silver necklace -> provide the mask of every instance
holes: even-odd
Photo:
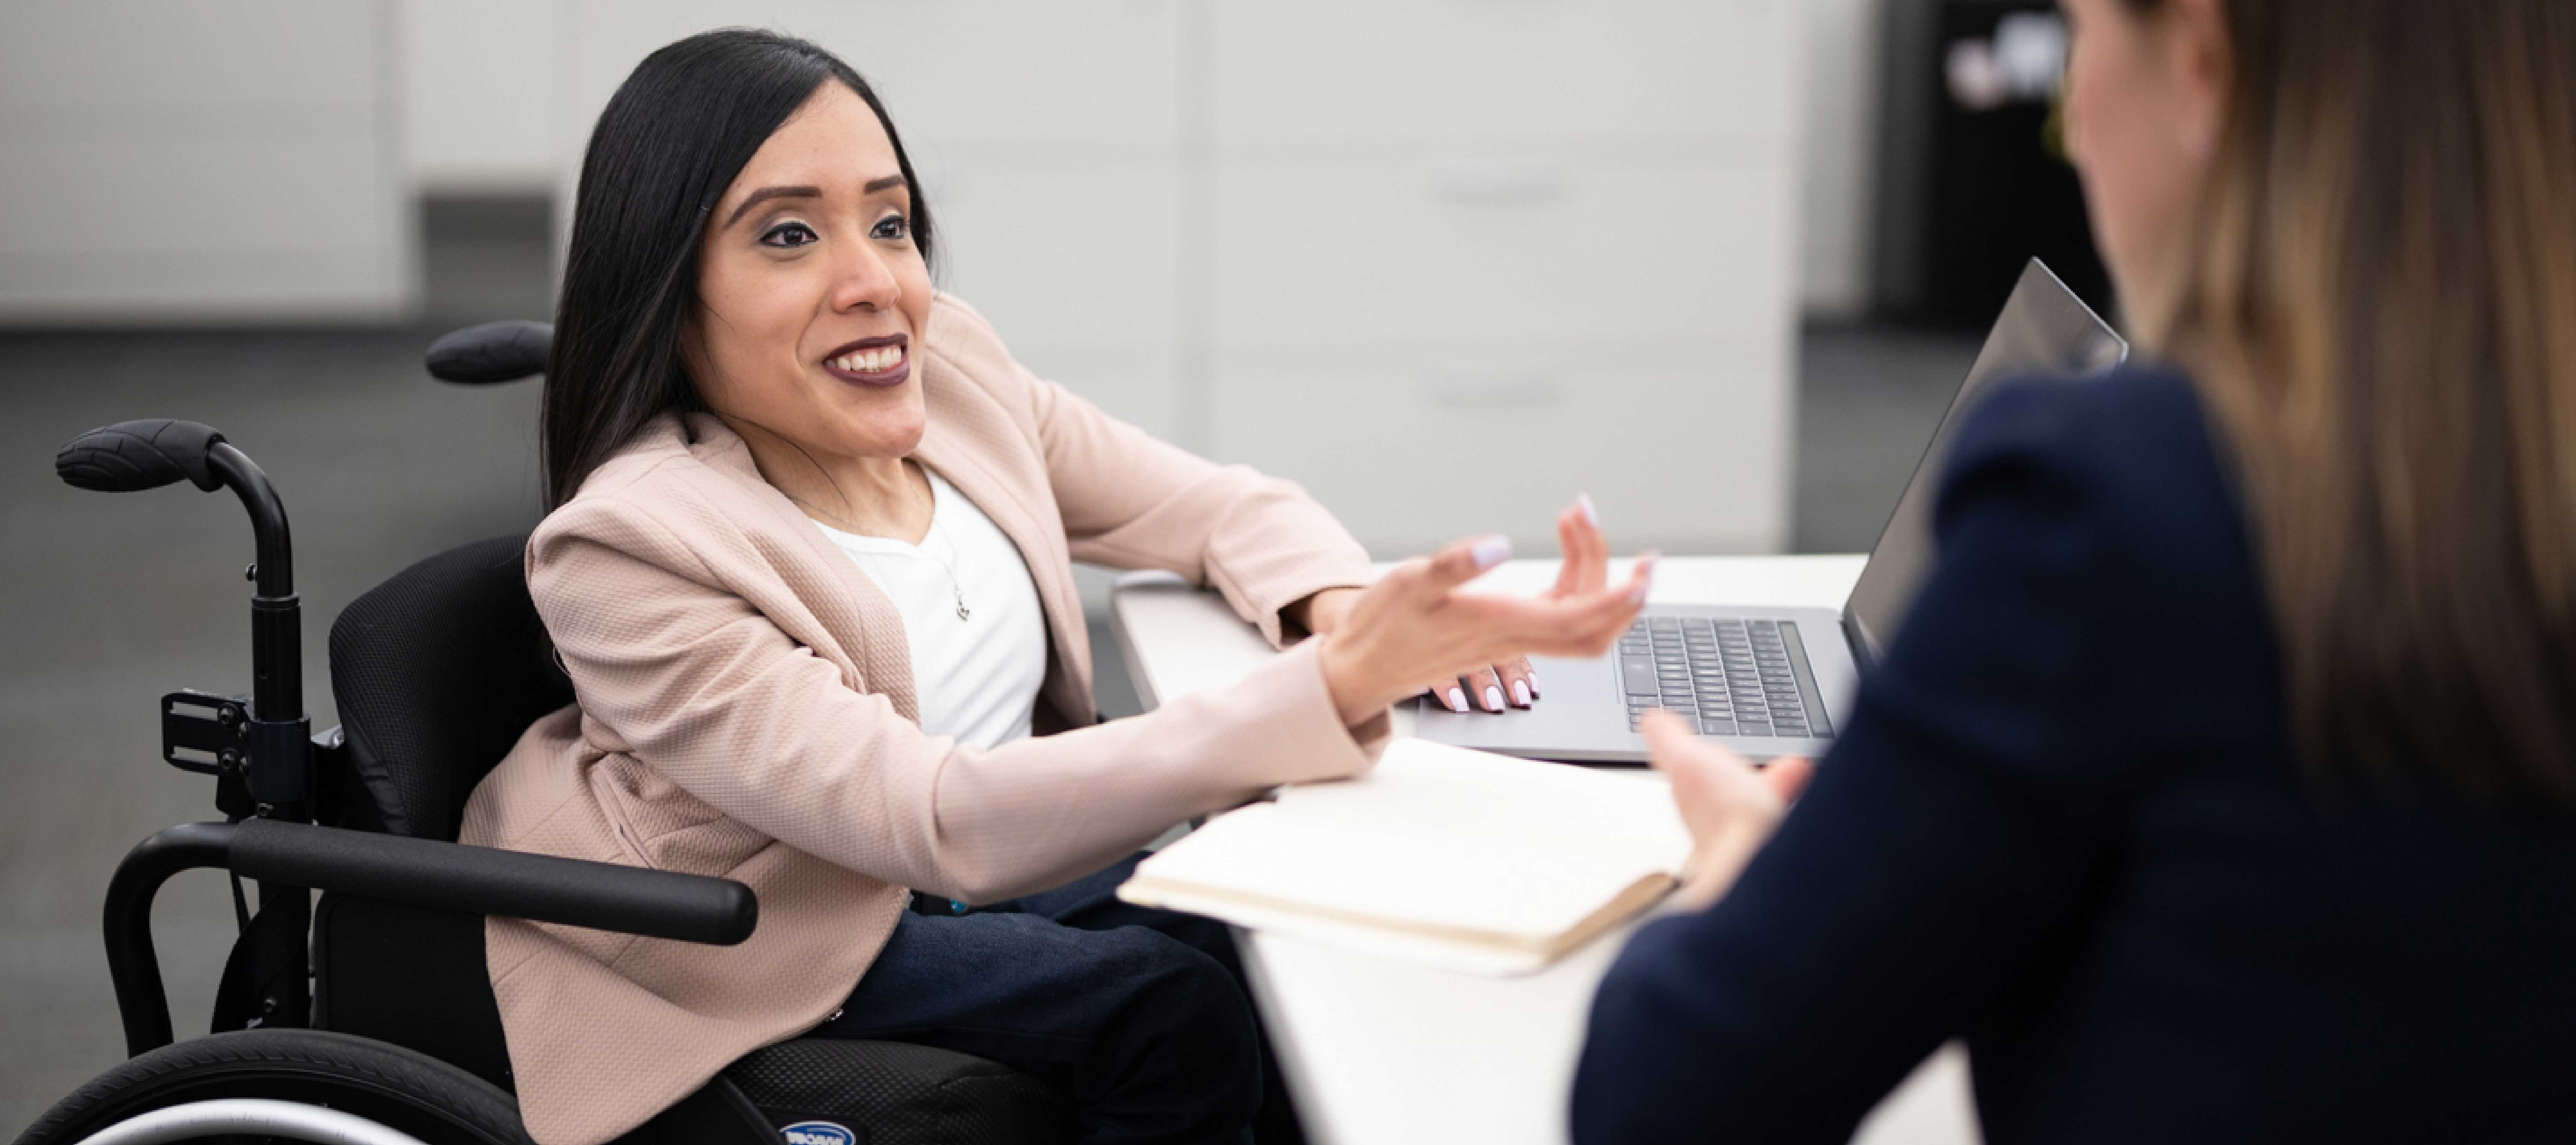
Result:
[[[963,623],[969,620],[971,612],[962,592],[962,583],[951,565],[931,552],[926,546],[915,546],[917,551],[933,560],[949,578],[951,584],[957,618]],[[934,512],[930,526],[925,533],[925,542],[940,531],[934,502]]]
[[[962,582],[949,562],[933,554],[926,546],[932,535],[939,533],[939,524],[936,514],[937,502],[934,485],[933,514],[924,536],[925,545],[907,546],[911,551],[929,559],[942,570],[950,582],[956,615],[961,622],[969,621],[972,612],[962,593]],[[849,522],[789,493],[790,499],[807,510],[822,517],[842,531],[861,536],[870,535],[861,530],[849,527]]]

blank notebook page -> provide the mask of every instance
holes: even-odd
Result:
[[[1521,760],[1406,738],[1390,745],[1375,771],[1361,779],[1288,788],[1273,803],[1253,805],[1222,816],[1146,861],[1137,872],[1138,883],[1185,896],[1197,892],[1350,919],[1536,945],[1568,932],[1643,880],[1680,871],[1691,844],[1665,785],[1639,776]]]

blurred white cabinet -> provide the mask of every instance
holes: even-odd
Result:
[[[1795,0],[1301,0],[1218,0],[1213,48],[1217,130],[1228,146],[1303,139],[1339,149],[1373,144],[1411,146],[1468,141],[1548,140],[1624,141],[1656,145],[1737,135],[1775,142],[1788,136],[1794,91],[1787,66],[1796,50]]]
[[[986,312],[1023,362],[1162,436],[1305,483],[1377,551],[1391,556],[1471,532],[1505,529],[1536,550],[1553,546],[1552,515],[1579,490],[1594,495],[1620,543],[1691,551],[1773,551],[1786,541],[1796,252],[1797,0],[1141,0],[940,4],[836,0],[560,0],[564,94],[556,124],[566,197],[589,128],[620,81],[652,49],[705,28],[743,24],[788,30],[839,52],[877,87],[912,151],[939,229],[942,284]]]
[[[86,0],[81,3],[0,3],[0,321],[126,324],[200,320],[295,321],[400,317],[412,302],[415,240],[402,172],[397,99],[390,78],[392,15],[387,4],[316,0]]]
[[[1300,480],[1382,554],[1414,551],[1474,532],[1506,530],[1530,549],[1553,548],[1552,517],[1580,490],[1594,496],[1617,543],[1695,552],[1773,551],[1787,540],[1793,327],[1795,0],[1309,0],[1293,5],[1234,0],[1214,6],[1210,451]]]

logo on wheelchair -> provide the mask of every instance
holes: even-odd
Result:
[[[807,1121],[788,1125],[780,1131],[786,1145],[864,1145],[863,1141],[842,1125],[824,1121]]]

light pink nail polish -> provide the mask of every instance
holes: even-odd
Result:
[[[1448,706],[1455,712],[1464,713],[1469,710],[1464,694],[1463,689],[1454,686],[1448,690],[1447,697]]]
[[[1636,567],[1638,574],[1636,587],[1630,593],[1630,602],[1641,605],[1647,600],[1653,582],[1655,563],[1659,556],[1659,553],[1650,552],[1637,558]]]
[[[1526,681],[1515,681],[1513,685],[1513,691],[1518,706],[1527,707],[1532,703],[1532,693]]]
[[[1579,493],[1577,504],[1587,523],[1598,530],[1600,523],[1597,508],[1587,494]]]
[[[1499,712],[1504,709],[1503,693],[1498,685],[1488,685],[1484,693],[1484,699],[1488,711]]]
[[[1495,535],[1478,540],[1471,548],[1471,557],[1478,569],[1489,569],[1509,558],[1513,548],[1511,540],[1507,536]]]

